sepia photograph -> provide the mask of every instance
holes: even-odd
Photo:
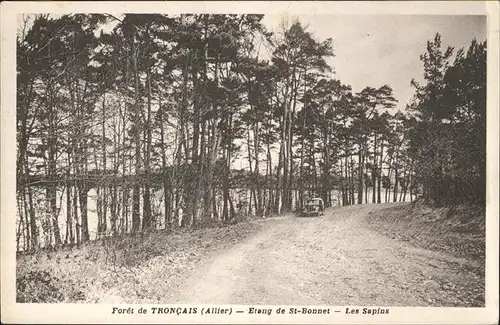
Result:
[[[2,168],[2,203],[13,208],[2,216],[2,256],[6,240],[12,257],[13,304],[20,306],[73,304],[90,305],[108,304],[101,320],[146,312],[158,322],[184,322],[183,316],[206,315],[227,323],[246,316],[264,317],[282,313],[288,322],[307,321],[307,316],[321,317],[319,323],[334,323],[341,314],[343,323],[356,321],[356,315],[369,315],[382,324],[395,307],[446,307],[484,309],[487,304],[487,238],[498,245],[498,231],[487,237],[487,208],[498,205],[498,176],[498,153],[491,153],[491,138],[498,146],[498,126],[488,129],[490,90],[498,97],[498,84],[488,84],[490,58],[498,68],[498,47],[491,57],[487,14],[344,14],[335,12],[274,10],[262,13],[247,2],[246,12],[145,11],[110,5],[108,10],[31,11],[25,5],[11,19],[14,45],[11,106],[2,104],[2,114],[9,110],[12,134],[3,133],[5,120],[2,115],[2,142],[11,141],[14,151],[7,153],[2,145],[2,160],[10,154],[12,169]],[[497,159],[492,169],[487,169],[487,157]],[[498,287],[492,303],[498,313]],[[5,172],[14,180],[7,188]],[[498,246],[491,255],[498,263]]]

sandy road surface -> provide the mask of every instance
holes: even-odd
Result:
[[[224,252],[213,255],[203,263],[179,287],[183,289],[170,294],[163,302],[180,303],[255,304],[377,305],[394,306],[472,306],[484,301],[481,296],[484,288],[484,276],[477,262],[414,247],[384,236],[368,228],[364,221],[370,211],[382,208],[387,205],[357,205],[352,207],[332,208],[319,218],[299,218],[292,216],[276,220],[269,220],[269,226],[258,234]]]

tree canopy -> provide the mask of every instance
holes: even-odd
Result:
[[[318,40],[299,20],[282,23],[277,31],[268,31],[262,23],[263,15],[180,14],[125,14],[119,17],[105,14],[69,14],[56,18],[49,15],[31,15],[30,24],[20,28],[17,41],[17,149],[18,249],[34,250],[40,247],[80,244],[93,238],[179,226],[199,227],[228,222],[242,215],[270,215],[301,209],[306,197],[321,196],[327,206],[386,202],[420,198],[436,203],[485,202],[486,110],[486,44],[473,40],[468,49],[443,48],[440,34],[427,43],[427,51],[421,55],[424,81],[421,85],[412,79],[416,97],[401,111],[390,85],[368,85],[358,92],[337,78],[328,60],[336,54],[331,39]],[[88,219],[95,212],[98,228],[93,233]],[[259,43],[270,49],[270,58],[262,57]],[[247,165],[244,169],[236,168],[237,162]]]

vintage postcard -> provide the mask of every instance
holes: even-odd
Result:
[[[494,1],[252,2],[95,2],[2,2],[1,9],[1,227],[2,323],[113,323],[470,324],[498,324],[499,166],[499,3]]]

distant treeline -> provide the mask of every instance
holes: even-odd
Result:
[[[402,199],[403,193],[438,203],[485,202],[485,102],[486,44],[473,41],[467,51],[442,50],[440,35],[428,43],[427,52],[421,56],[424,67],[424,84],[413,83],[417,92],[414,100],[405,110],[395,112],[396,103],[391,86],[367,87],[357,93],[335,78],[327,59],[334,55],[331,39],[317,40],[298,20],[282,22],[277,31],[267,31],[260,15],[198,15],[128,14],[117,17],[105,14],[74,14],[55,17],[44,15],[27,15],[17,30],[17,173],[18,240],[24,250],[37,250],[42,235],[45,245],[54,246],[78,244],[89,240],[88,221],[88,194],[91,187],[97,190],[98,233],[103,236],[151,230],[158,224],[152,211],[152,187],[163,187],[163,217],[171,226],[182,208],[186,226],[192,227],[228,221],[235,217],[230,188],[250,189],[249,212],[258,216],[288,212],[297,203],[300,210],[305,196],[321,196],[330,207],[333,190],[339,191],[341,205],[385,201]],[[236,159],[247,163],[247,171],[234,169]],[[131,229],[117,227],[119,220],[131,220]],[[271,54],[270,59],[261,58],[265,47]],[[38,213],[40,201],[46,206],[45,213]],[[64,218],[65,234],[61,234],[60,218]],[[66,207],[64,216],[60,215],[62,199]],[[65,197],[57,197],[62,187]]]

